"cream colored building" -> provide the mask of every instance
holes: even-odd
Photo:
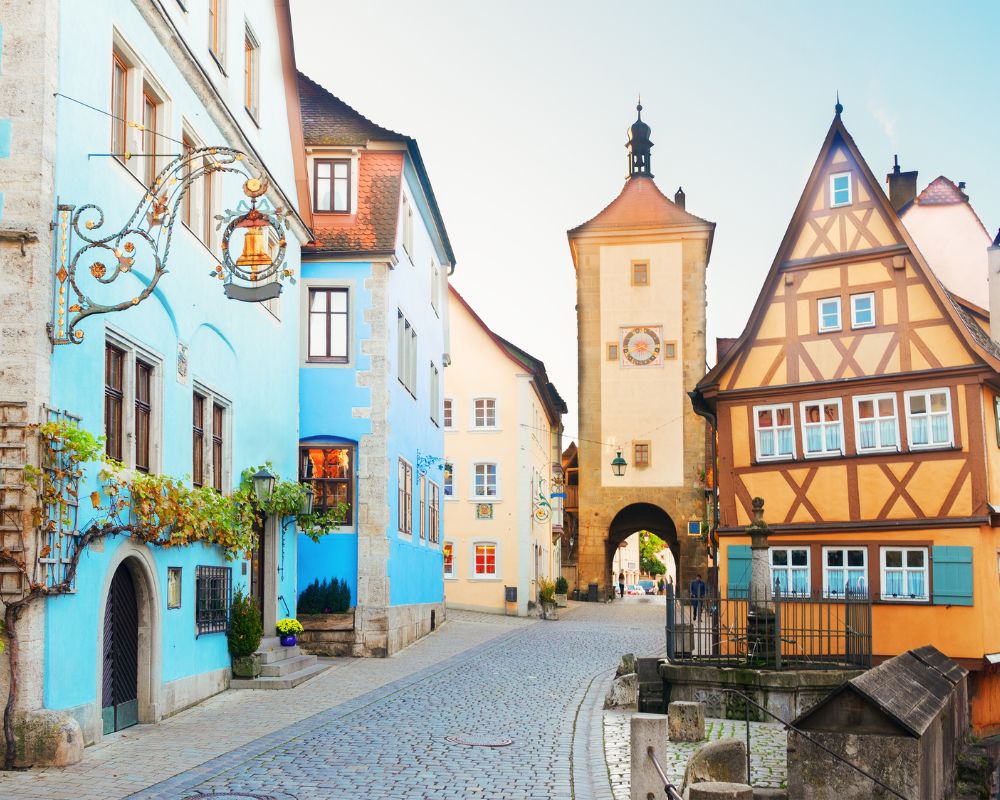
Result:
[[[448,295],[453,360],[445,373],[443,425],[445,433],[444,514],[443,550],[446,606],[455,608],[526,614],[528,602],[536,600],[539,578],[555,578],[561,561],[562,497],[551,497],[559,487],[562,423],[566,405],[548,379],[542,362],[491,331],[453,287]],[[505,588],[516,588],[516,602],[505,603]]]

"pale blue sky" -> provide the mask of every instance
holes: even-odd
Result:
[[[453,283],[493,329],[546,362],[551,377],[570,405],[567,434],[576,434],[575,281],[565,231],[597,213],[619,193],[624,179],[626,130],[633,120],[636,94],[640,91],[655,145],[652,164],[657,183],[668,196],[683,184],[689,210],[718,224],[708,280],[709,352],[714,355],[714,337],[740,334],[831,120],[837,89],[845,107],[844,120],[877,176],[886,174],[897,151],[904,169],[918,169],[920,189],[939,174],[967,182],[972,202],[990,231],[1000,225],[1000,111],[996,46],[1000,5],[993,2],[945,3],[919,2],[764,3],[406,1],[349,3],[292,0],[298,67],[371,119],[418,139],[458,258]]]

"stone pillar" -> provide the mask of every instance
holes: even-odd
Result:
[[[669,741],[699,742],[705,739],[705,707],[703,702],[679,701],[669,702],[668,712]]]
[[[769,558],[769,529],[763,517],[764,499],[757,497],[752,500],[754,518],[747,531],[751,538],[751,577],[749,589],[747,631],[750,658],[754,661],[763,659],[769,664],[776,659],[777,647],[775,605],[772,601],[772,591]]]
[[[647,800],[648,796],[659,797],[663,796],[663,783],[654,767],[653,762],[649,755],[650,747],[664,770],[667,762],[667,716],[655,714],[636,713],[630,719],[631,763],[631,785],[630,796],[631,800]]]

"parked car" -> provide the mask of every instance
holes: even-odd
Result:
[[[653,580],[647,579],[643,579],[638,582],[638,586],[644,590],[646,595],[656,595],[656,584]]]
[[[645,592],[642,587],[635,585],[627,585],[626,588],[626,595],[633,596],[644,596]]]

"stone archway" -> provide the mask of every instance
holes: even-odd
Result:
[[[658,506],[650,503],[638,502],[627,506],[618,511],[609,525],[605,547],[605,557],[606,563],[605,574],[610,575],[615,553],[621,543],[633,534],[642,531],[647,531],[656,535],[667,544],[679,573],[681,550],[675,523],[668,513]]]

